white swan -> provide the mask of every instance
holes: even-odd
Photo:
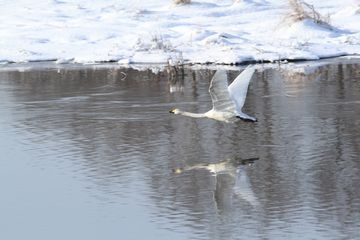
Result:
[[[205,117],[213,119],[220,121],[229,122],[233,122],[237,119],[235,117],[239,118],[245,121],[257,122],[257,119],[246,114],[242,112],[242,108],[244,105],[247,93],[249,83],[255,71],[255,66],[248,66],[245,70],[240,73],[232,83],[228,87],[227,78],[227,74],[225,70],[217,70],[212,79],[210,84],[209,91],[212,101],[213,107],[210,111],[203,113],[193,113],[180,110],[176,108],[169,111],[170,113],[197,118],[205,118]]]

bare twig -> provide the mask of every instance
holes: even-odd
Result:
[[[330,22],[329,16],[325,17],[315,10],[314,6],[305,2],[306,1],[298,0],[289,0],[289,4],[291,8],[292,12],[286,17],[288,19],[292,21],[290,22],[296,22],[301,21],[307,19],[309,19],[320,25],[321,25],[330,29],[332,29],[332,25],[331,27]]]

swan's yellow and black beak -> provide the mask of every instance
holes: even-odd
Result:
[[[175,113],[175,109],[176,108],[172,109],[168,112],[174,114]]]

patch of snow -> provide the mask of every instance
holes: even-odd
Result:
[[[169,63],[173,65],[185,63],[207,63],[230,64],[252,61],[269,61],[305,59],[313,59],[350,54],[360,54],[360,6],[357,0],[333,0],[325,1],[305,0],[310,4],[314,5],[315,9],[325,16],[329,15],[330,23],[333,29],[326,28],[307,19],[290,24],[283,20],[290,10],[286,0],[199,0],[183,5],[174,5],[171,0],[159,0],[137,1],[114,0],[100,1],[40,0],[35,3],[28,0],[15,1],[3,0],[0,12],[0,63],[56,60],[57,64],[72,63],[90,63],[108,61],[115,61],[120,64],[141,63]]]

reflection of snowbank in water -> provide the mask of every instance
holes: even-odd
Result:
[[[2,3],[2,13],[0,17],[0,31],[2,35],[0,41],[0,62],[15,62],[49,60],[56,60],[60,63],[76,62],[87,63],[102,61],[118,61],[122,64],[135,63],[200,63],[238,63],[248,61],[275,61],[281,59],[317,59],[325,57],[360,53],[360,20],[359,7],[355,0],[317,2],[309,1],[323,15],[329,14],[330,24],[335,28],[327,29],[306,19],[292,24],[286,24],[283,19],[289,12],[289,6],[280,0],[266,1],[199,0],[185,5],[173,5],[171,0],[160,0],[128,2],[128,1],[68,1],[38,1],[35,8],[30,1],[21,0],[19,1]]]

